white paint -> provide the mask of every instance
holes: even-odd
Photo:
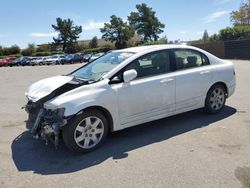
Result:
[[[64,76],[56,76],[54,77],[53,77],[41,80],[31,85],[26,93],[26,97],[27,96],[29,100],[31,100],[35,102],[44,97],[48,95],[53,91],[61,86],[65,84],[71,80],[72,80],[72,77]]]
[[[226,84],[228,89],[228,96],[232,95],[235,89],[235,84],[234,67],[231,62],[222,60],[214,56],[209,53],[197,48],[187,46],[171,45],[157,45],[153,46],[148,46],[124,49],[118,51],[127,52],[134,52],[135,54],[123,62],[105,75],[101,81],[91,84],[82,86],[67,92],[46,102],[44,107],[53,109],[58,108],[65,108],[65,116],[75,115],[88,107],[99,106],[109,111],[113,119],[114,131],[123,129],[128,127],[180,113],[199,108],[204,107],[205,99],[207,92],[212,85],[217,82],[222,82]],[[174,48],[179,48],[192,49],[204,53],[209,59],[211,65],[201,67],[186,69],[145,78],[135,79],[126,83],[110,84],[109,79],[125,66],[137,58],[143,55],[154,51]],[[37,82],[30,87],[27,94],[29,99],[36,101],[52,92],[55,89],[70,81],[73,78],[65,76],[57,76]]]

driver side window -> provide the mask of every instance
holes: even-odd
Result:
[[[141,78],[146,77],[153,76],[170,72],[170,61],[169,52],[165,50],[161,51],[159,51],[150,53],[142,56],[132,62],[120,71],[112,80],[112,82],[123,82],[123,74],[125,71],[133,69],[136,70],[137,74],[137,78]]]

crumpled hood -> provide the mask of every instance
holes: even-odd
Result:
[[[54,91],[56,89],[62,86],[67,83],[73,79],[73,77],[67,76],[56,76],[51,78],[43,79],[41,80],[36,82],[29,87],[27,92],[25,93],[29,100],[31,100],[34,102],[35,102],[48,95]]]

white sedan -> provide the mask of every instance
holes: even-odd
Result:
[[[92,151],[102,144],[109,132],[123,129],[140,124],[200,108],[204,108],[209,113],[216,113],[222,110],[225,103],[226,99],[232,95],[235,89],[235,76],[234,65],[229,61],[220,59],[203,50],[193,47],[181,45],[156,45],[152,46],[148,46],[129,48],[110,52],[90,63],[85,65],[71,73],[67,75],[51,77],[37,82],[31,85],[26,93],[28,100],[26,110],[29,114],[29,123],[32,127],[31,132],[37,138],[41,137],[47,141],[52,140],[57,147],[59,137],[63,137],[64,142],[68,148],[75,151],[86,152]]]

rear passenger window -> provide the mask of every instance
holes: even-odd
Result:
[[[210,64],[209,63],[208,58],[204,55],[198,52],[191,50],[178,50],[174,51],[176,65],[176,69],[178,70],[191,68],[198,67],[206,65]]]

